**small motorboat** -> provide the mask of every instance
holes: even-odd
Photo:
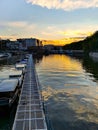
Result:
[[[8,80],[3,80],[0,84],[0,107],[11,107],[13,103],[14,103],[17,98],[19,93],[19,89],[18,86],[19,84],[17,79],[6,79]]]
[[[15,67],[17,70],[21,70],[25,68],[26,68],[26,64],[22,63],[17,63],[15,66]]]
[[[22,70],[23,74],[24,75],[26,71],[26,69],[27,63],[24,63],[20,62],[15,64],[15,68],[18,70]]]
[[[0,53],[0,57],[1,59],[4,58],[11,57],[11,54],[9,53]]]
[[[11,72],[10,71],[9,78],[12,79],[18,79],[19,85],[20,88],[22,86],[23,78],[23,71],[21,70],[15,70]]]

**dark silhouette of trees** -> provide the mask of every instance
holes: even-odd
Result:
[[[95,51],[93,52],[98,51],[98,31],[97,31],[92,35],[87,37],[83,40],[78,42],[74,42],[70,44],[65,45],[64,44],[63,49],[68,50],[85,50],[83,51],[90,53],[88,52]]]
[[[80,42],[74,42],[70,44],[65,45],[64,44],[63,49],[68,50],[82,50],[83,49],[82,42],[83,41],[78,41]]]

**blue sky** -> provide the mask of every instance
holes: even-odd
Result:
[[[3,38],[10,38],[14,39],[17,38],[21,38],[34,37],[44,39],[59,39],[73,37],[84,37],[90,34],[98,29],[98,0],[0,0],[0,37]]]

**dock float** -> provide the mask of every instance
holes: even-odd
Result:
[[[40,91],[40,88],[36,74],[35,69],[33,62],[32,55],[29,56],[31,57],[29,57],[26,69],[26,73],[25,74],[23,83],[20,96],[15,118],[12,130],[47,130],[47,126],[44,113],[43,108],[43,103]]]

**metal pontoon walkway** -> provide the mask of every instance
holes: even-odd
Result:
[[[39,88],[39,83],[38,85],[37,77],[35,71],[34,65],[33,64],[32,55],[30,55],[30,58],[29,56],[26,72],[26,74],[25,74],[22,88],[19,100],[19,102],[16,113],[15,119],[12,130],[47,130],[47,127],[44,114],[43,109],[42,100]]]

